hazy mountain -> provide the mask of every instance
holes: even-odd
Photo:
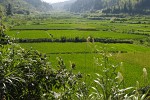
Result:
[[[62,2],[52,4],[53,9],[56,10],[69,10],[70,6],[77,0],[70,0]]]
[[[24,14],[24,13],[28,13],[31,12],[29,13],[34,12],[42,12],[49,11],[53,8],[52,7],[51,5],[40,0],[0,0],[0,5],[4,10],[9,4],[11,6],[12,10],[13,13]]]
[[[22,0],[25,1],[30,4],[35,8],[37,9],[35,10],[42,11],[49,11],[53,8],[52,7],[49,3],[44,2],[40,0]]]

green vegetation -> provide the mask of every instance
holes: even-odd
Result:
[[[7,7],[7,17],[4,12],[0,12],[1,21],[0,28],[0,99],[5,100],[5,99],[10,100],[14,99],[17,100],[26,100],[30,99],[37,100],[137,100],[135,99],[144,100],[149,100],[149,83],[150,73],[149,75],[150,65],[149,61],[150,59],[150,29],[149,31],[150,23],[149,15],[137,15],[131,16],[123,14],[103,14],[98,11],[96,12],[91,10],[91,13],[85,13],[79,14],[59,12],[52,12],[49,14],[35,14],[27,15],[29,14],[19,15],[10,12],[14,10],[14,4],[10,2],[8,3],[12,4]],[[114,4],[109,6],[112,0],[106,3],[105,0],[101,3],[96,0],[92,1],[86,1],[89,2],[96,3],[94,9],[100,10],[98,4],[103,4],[102,7],[107,5],[107,9],[103,10],[109,10],[108,6],[113,8],[113,12],[118,8],[123,11],[123,13],[127,13],[131,10],[130,5],[130,0],[120,1],[117,6],[115,3],[119,0],[114,1]],[[41,1],[29,0],[22,0],[19,2],[29,3],[37,9],[37,5],[41,4]],[[143,3],[145,6],[144,0],[140,0],[142,3],[138,2],[132,2],[134,8],[135,7]],[[145,11],[144,13],[149,13],[144,7]],[[8,0],[4,1],[7,5]],[[77,3],[81,0],[78,0],[74,3]],[[126,12],[124,12],[127,6]]]
[[[9,3],[8,6],[6,8],[6,14],[7,16],[12,15],[12,7]]]
[[[52,69],[52,68],[47,56],[42,54],[37,51],[33,50],[26,50],[15,44],[9,44],[5,45],[0,45],[1,46],[0,51],[0,96],[1,99],[8,99],[6,100],[13,99],[20,100],[25,99],[23,100],[32,99],[40,100],[43,99],[49,99],[51,100],[60,98],[61,99],[69,99],[76,98],[76,94],[74,93],[82,93],[83,88],[80,92],[75,92],[81,89],[80,88],[76,88],[76,86],[82,87],[82,81],[80,82],[81,77],[80,73],[78,74],[74,74],[72,73],[72,69],[68,70],[67,71],[66,67],[61,59],[58,59],[59,64],[58,62],[57,70]]]
[[[133,34],[122,34],[114,32],[102,31],[86,31],[70,30],[50,30],[46,31],[38,30],[25,30],[21,31],[17,30],[18,31],[11,31],[7,32],[8,35],[12,37],[16,36],[16,38],[23,38],[21,39],[26,38],[32,39],[43,38],[51,38],[60,39],[61,37],[72,38],[76,37],[83,38],[87,38],[89,36],[96,38],[96,37],[105,38],[120,39],[141,39],[145,37],[145,36]]]
[[[6,9],[6,15],[18,14],[22,14],[27,15],[34,13],[43,12],[47,11],[47,12],[51,10],[52,8],[53,7],[49,4],[40,0],[1,0],[0,2],[1,8]],[[5,11],[4,9],[3,11]]]
[[[38,50],[44,53],[61,53],[65,52],[63,53],[68,52],[72,53],[75,52],[83,52],[84,54],[85,50],[87,52],[93,52],[95,51],[96,53],[96,49],[100,49],[104,47],[106,47],[108,51],[119,51],[134,52],[148,52],[150,49],[149,47],[141,46],[143,45],[127,44],[109,44],[95,43],[91,44],[93,43],[89,44],[91,43],[22,43],[24,44],[19,44],[23,47],[30,49],[31,47],[36,50]],[[43,49],[44,47],[48,49]],[[77,48],[79,49],[76,49]]]
[[[34,43],[30,44],[26,43],[24,44],[20,44],[22,47],[30,49],[31,48],[47,54],[50,56],[50,60],[52,63],[52,65],[56,65],[57,63],[56,57],[61,57],[63,58],[65,63],[69,66],[70,62],[70,61],[75,63],[77,67],[76,68],[76,72],[81,71],[79,72],[90,74],[94,78],[93,73],[99,73],[100,68],[95,66],[95,59],[100,57],[101,56],[98,52],[97,54],[97,50],[99,50],[101,51],[104,47],[114,56],[113,61],[114,62],[123,62],[123,69],[126,82],[126,85],[129,86],[133,86],[137,80],[142,80],[141,75],[143,75],[138,72],[141,71],[143,67],[146,67],[148,70],[150,65],[149,62],[149,58],[148,54],[150,50],[150,48],[139,45],[127,44],[108,44],[96,43],[92,44],[88,43]],[[140,55],[142,56],[143,53],[143,58],[138,55]],[[134,73],[131,73],[131,71],[134,71]],[[147,60],[143,60],[145,59],[147,59]],[[47,49],[42,49],[45,48]],[[135,76],[137,77],[133,77],[134,76]],[[129,78],[131,78],[132,76],[132,79]],[[144,64],[145,62],[145,66]]]
[[[148,27],[150,27],[148,23],[149,19],[145,16],[146,17],[139,17],[135,16],[133,17],[129,16],[125,18],[120,18],[118,17],[114,18],[108,17],[104,17],[107,19],[99,20],[95,20],[85,19],[80,16],[76,16],[70,15],[70,18],[66,19],[65,16],[58,15],[61,17],[51,17],[45,16],[46,18],[45,20],[41,20],[42,16],[33,17],[33,21],[28,21],[29,18],[23,20],[28,20],[24,24],[13,27],[10,31],[6,32],[8,35],[17,39],[25,39],[27,40],[19,45],[22,47],[28,49],[32,48],[33,50],[37,50],[50,56],[50,60],[53,66],[57,65],[56,57],[62,57],[67,66],[69,66],[70,62],[74,62],[77,66],[75,71],[76,73],[79,71],[83,73],[89,74],[93,77],[96,77],[92,74],[101,72],[98,67],[95,67],[95,59],[101,55],[97,52],[103,48],[107,48],[107,51],[113,55],[114,57],[111,58],[111,61],[116,63],[119,62],[124,62],[124,69],[127,69],[123,72],[126,82],[126,86],[134,86],[137,80],[141,81],[141,74],[136,75],[141,71],[144,66],[134,59],[136,63],[131,63],[131,60],[125,57],[130,57],[130,54],[135,53],[134,57],[138,59],[138,55],[142,53],[149,53],[150,48],[149,47],[149,31]],[[95,43],[90,43],[91,39],[89,42],[85,42],[90,35],[90,39],[94,38],[96,41],[96,38],[109,39],[115,39],[115,41],[120,40],[126,40],[133,41],[133,44],[119,43],[114,44],[112,43],[108,44],[92,41]],[[29,43],[24,43],[29,40],[26,39],[52,39],[50,42],[40,43],[35,43],[33,42]],[[69,39],[73,39],[74,38],[83,39],[84,37],[84,42],[73,42],[75,43],[64,41],[66,42],[60,41],[57,40]],[[134,74],[130,74],[130,70],[134,70],[135,72]],[[131,76],[135,76],[133,75],[137,76],[130,80]],[[142,23],[132,23],[140,21]],[[95,31],[88,29],[96,29]],[[79,28],[83,29],[85,30],[79,30]],[[55,39],[57,41],[53,42]],[[138,66],[138,68],[134,69]],[[143,59],[141,62],[142,63]]]
[[[149,0],[122,0],[124,1],[116,0],[79,0],[75,1],[72,5],[69,10],[73,12],[87,12],[85,11],[93,13],[94,12],[102,10],[102,12],[108,14],[108,13],[113,14],[111,13],[118,14],[122,13],[135,14],[148,14],[150,13],[149,11],[150,7],[149,9],[149,2],[150,4]]]

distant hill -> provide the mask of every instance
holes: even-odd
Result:
[[[52,7],[49,3],[44,2],[40,0],[22,0],[28,3],[29,4],[30,4],[35,8],[36,8],[37,11],[49,11],[53,8]]]
[[[67,1],[61,2],[52,4],[53,9],[56,10],[69,10],[72,4],[76,1],[78,0],[69,0]]]
[[[50,11],[52,8],[53,7],[49,4],[40,0],[0,0],[0,6],[4,9],[5,9],[7,5],[11,5],[12,11],[13,13],[24,14],[24,13],[28,13],[31,12],[29,13],[36,12],[43,12]]]
[[[146,14],[150,14],[150,0],[78,0],[72,4],[70,8],[70,11],[73,12],[80,12],[93,11],[100,10],[104,13],[133,13],[131,14],[137,13]]]

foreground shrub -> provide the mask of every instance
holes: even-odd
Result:
[[[1,74],[1,80],[0,78],[1,84],[1,97],[4,96],[6,96],[6,98],[17,99],[22,99],[26,97],[24,96],[28,96],[30,98],[34,97],[39,98],[41,94],[39,90],[41,90],[39,86],[44,84],[45,83],[41,83],[46,81],[45,78],[47,74],[45,73],[51,73],[50,65],[47,64],[46,59],[45,57],[36,51],[31,51],[33,50],[27,51],[14,44],[11,45],[1,45],[1,47],[0,54],[1,52],[0,59],[0,66],[2,71],[4,71]]]
[[[22,99],[26,100],[33,99],[31,100],[51,99],[55,99],[66,100],[76,98],[80,95],[77,94],[85,94],[82,92],[87,90],[86,89],[81,87],[85,84],[84,83],[81,79],[82,79],[82,75],[80,73],[76,74],[75,75],[72,71],[75,66],[73,63],[72,66],[70,70],[67,70],[65,65],[62,59],[60,57],[58,60],[58,69],[56,70],[52,69],[52,67],[47,56],[38,52],[39,51],[31,50],[33,49],[29,50],[22,49],[19,45],[14,44],[8,45],[10,44],[6,45],[1,45],[0,52],[0,98],[19,100],[23,100]]]

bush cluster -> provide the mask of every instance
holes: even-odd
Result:
[[[3,32],[1,33],[0,34],[0,44],[8,44],[9,42],[9,38],[8,40],[9,37],[5,34]]]
[[[58,66],[57,70],[54,70],[51,65],[47,56],[36,51],[31,49],[32,50],[25,50],[23,49],[19,46],[15,44],[10,44],[12,45],[7,44],[9,45],[1,45],[0,54],[0,99],[4,99],[25,100],[31,100],[52,99],[61,99],[65,100],[75,98],[77,97],[75,93],[79,93],[83,91],[83,89],[77,88],[78,86],[82,87],[82,83],[81,78],[82,80],[82,76],[80,73],[76,74],[75,74],[71,71],[75,68],[75,64],[71,64],[71,66],[70,70],[67,70],[65,65],[62,59],[60,57],[58,60]]]

